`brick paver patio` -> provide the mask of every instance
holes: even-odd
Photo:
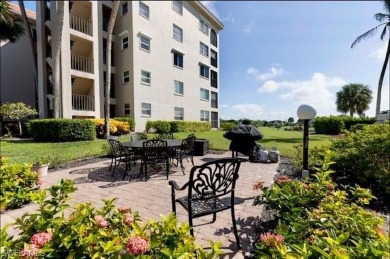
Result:
[[[171,212],[170,188],[164,170],[153,173],[148,181],[137,179],[133,176],[139,172],[139,167],[134,167],[131,174],[122,181],[123,169],[118,172],[116,181],[112,182],[111,176],[108,171],[110,159],[104,161],[64,170],[49,173],[44,179],[43,188],[47,188],[62,178],[68,178],[74,180],[78,189],[73,195],[73,203],[89,201],[100,207],[103,204],[100,199],[111,198],[117,198],[117,204],[131,207],[133,211],[138,211],[144,220],[151,218],[158,219],[160,214],[167,215]],[[252,205],[254,196],[258,195],[258,191],[254,191],[252,186],[254,181],[261,180],[267,185],[272,184],[278,163],[252,163],[248,161],[241,164],[236,189],[236,201],[235,212],[238,230],[243,247],[241,251],[237,250],[234,237],[229,210],[217,214],[217,220],[211,224],[212,216],[208,216],[194,220],[194,230],[197,243],[209,248],[208,240],[222,241],[222,250],[226,253],[222,258],[244,258],[243,253],[250,251],[250,245],[253,240],[253,225],[261,213],[261,207]],[[22,208],[1,214],[1,226],[11,222],[25,213],[35,209],[37,205],[27,205]],[[186,175],[182,174],[180,168],[173,167],[169,179],[177,181],[180,186],[187,181],[191,166],[191,162],[184,162]],[[194,164],[198,165],[215,159],[231,157],[231,152],[217,154],[209,154],[199,157],[194,157]],[[178,220],[187,222],[187,213],[182,207],[178,206]],[[11,234],[15,233],[11,228]]]

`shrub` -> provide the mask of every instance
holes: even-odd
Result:
[[[17,255],[8,258],[20,258],[29,253],[44,258],[218,258],[220,243],[211,243],[211,251],[207,252],[195,244],[194,239],[190,234],[188,224],[183,223],[179,225],[173,214],[163,217],[161,221],[154,221],[142,222],[138,212],[133,211],[129,208],[115,205],[115,199],[104,200],[104,205],[98,210],[89,203],[79,203],[72,208],[67,204],[68,196],[76,189],[71,181],[63,179],[48,189],[50,196],[43,190],[35,195],[34,199],[39,205],[38,211],[24,214],[21,218],[16,219],[15,226],[22,232],[14,239],[6,234],[6,227],[2,229],[1,251],[5,254],[15,255],[11,251],[22,251]],[[65,209],[69,212],[69,216],[65,218],[64,213]]]
[[[132,117],[114,117],[113,119],[118,121],[127,122],[130,128],[130,131],[135,131],[135,119]]]
[[[172,133],[179,132],[202,132],[211,130],[211,126],[209,122],[201,122],[181,121],[172,121],[170,122],[171,126],[171,131]]]
[[[8,164],[8,158],[0,156],[0,181],[1,185],[0,192],[0,212],[9,209],[13,209],[18,208],[25,204],[30,203],[32,199],[31,195],[38,190],[38,188],[42,182],[42,180],[37,172],[31,171],[31,164]]]
[[[339,134],[344,127],[343,118],[339,116],[330,116],[328,117],[324,116],[322,117],[316,117],[313,123],[314,128],[317,134],[330,134],[335,135]]]
[[[347,130],[351,130],[351,128],[353,125],[360,124],[374,124],[376,120],[375,119],[375,118],[364,117],[362,118],[358,118],[346,116],[347,117],[343,117],[344,124],[344,128]]]
[[[220,128],[224,131],[228,131],[235,127],[236,125],[237,127],[237,124],[229,122],[224,122],[220,124]]]
[[[390,247],[388,238],[380,227],[384,220],[373,212],[368,211],[363,208],[373,197],[369,190],[358,187],[352,187],[347,191],[338,190],[336,184],[329,178],[332,172],[329,168],[329,154],[327,154],[322,167],[316,175],[306,180],[293,180],[283,176],[279,177],[271,187],[263,187],[258,181],[254,186],[263,192],[255,198],[255,205],[264,205],[266,209],[273,209],[276,219],[273,223],[273,229],[260,234],[254,249],[259,258],[388,258]]]
[[[126,121],[118,121],[114,119],[110,119],[109,122],[110,131],[110,135],[119,136],[124,134],[128,134],[130,131],[130,127],[128,122]],[[98,118],[100,119],[88,119],[90,120],[94,123],[96,130],[96,134],[97,138],[104,138],[105,128],[105,124],[104,119]]]
[[[57,141],[62,142],[70,141],[91,140],[95,140],[95,125],[90,120],[80,119],[38,119],[29,121],[29,131],[34,140],[39,141],[44,141],[53,142]]]

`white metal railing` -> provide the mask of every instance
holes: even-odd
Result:
[[[72,106],[73,110],[91,111],[95,111],[94,100],[94,96],[72,94]]]
[[[71,57],[71,68],[76,70],[90,73],[94,74],[93,59],[85,57],[72,54]]]
[[[70,20],[70,28],[74,29],[88,35],[93,36],[92,33],[92,22],[86,19],[71,13],[69,18]]]

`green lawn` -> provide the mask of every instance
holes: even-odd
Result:
[[[1,151],[1,155],[9,157],[10,162],[27,163],[31,163],[35,157],[44,156],[50,156],[53,164],[59,164],[63,162],[90,157],[105,155],[108,146],[106,140],[83,141],[79,142],[44,143],[40,143],[29,141],[1,140],[0,143]],[[265,138],[257,142],[267,148],[275,147],[279,150],[282,156],[293,156],[293,145],[302,143],[303,132],[279,130],[273,128],[263,127],[260,129]],[[197,138],[204,138],[209,140],[210,149],[219,150],[228,150],[230,141],[223,137],[224,131],[210,131],[206,132],[199,132],[195,133]],[[310,134],[310,141],[309,148],[319,145],[327,144],[332,136],[316,134]],[[175,138],[183,138],[190,133],[175,133]],[[121,136],[120,141],[127,141],[131,138],[128,136]],[[150,138],[154,134],[150,134]]]

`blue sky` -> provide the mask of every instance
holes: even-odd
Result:
[[[377,85],[385,54],[387,41],[383,42],[379,38],[381,30],[373,37],[361,42],[351,50],[351,43],[360,35],[379,24],[373,17],[375,13],[384,12],[382,1],[228,1],[201,1],[226,26],[220,33],[220,117],[224,119],[236,119],[243,118],[267,120],[287,120],[290,116],[297,120],[296,109],[302,104],[312,105],[317,111],[317,115],[337,115],[335,100],[336,93],[347,83],[361,83],[369,86],[373,92],[373,100],[366,115],[374,116],[375,112]],[[381,111],[389,109],[389,66],[383,83]],[[35,9],[34,5],[25,0],[26,8]]]

